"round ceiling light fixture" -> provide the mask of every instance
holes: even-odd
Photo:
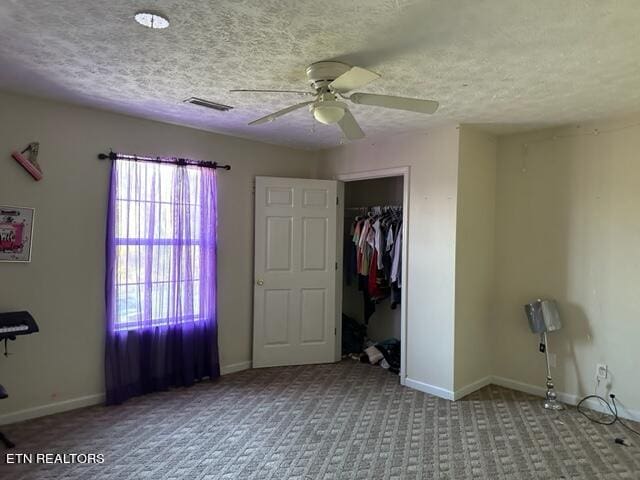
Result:
[[[338,123],[343,117],[345,112],[346,106],[344,103],[336,101],[321,101],[312,105],[312,110],[314,117],[317,121],[328,125]]]
[[[153,29],[163,29],[169,27],[169,22],[168,18],[156,12],[142,11],[135,14],[134,17],[135,21],[141,25]]]

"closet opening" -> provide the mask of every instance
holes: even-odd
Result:
[[[384,368],[397,375],[403,385],[406,374],[406,268],[408,177],[408,167],[358,174],[351,174],[338,177],[344,184],[342,216],[341,249],[340,268],[342,287],[338,289],[341,305],[341,357],[371,364],[371,368]]]

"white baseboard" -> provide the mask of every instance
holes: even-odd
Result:
[[[458,400],[471,393],[490,384],[494,384],[503,387],[541,397],[545,396],[546,390],[544,386],[532,385],[505,377],[495,376],[488,376],[455,391],[448,390],[443,388],[405,377],[403,384],[410,388],[445,399],[454,401]],[[104,393],[99,393],[21,410],[6,414],[0,415],[0,425],[4,425],[103,403],[105,398]],[[246,361],[221,367],[221,375],[226,375],[248,369],[252,366],[251,361]],[[636,410],[625,408],[618,402],[620,417],[638,422],[640,418],[640,410]],[[558,392],[558,399],[564,403],[575,406],[582,397],[564,392]],[[588,408],[605,413],[610,413],[606,407],[596,400],[590,400],[584,403]]]
[[[495,385],[530,394],[536,396],[544,397],[547,390],[543,387],[529,384],[514,380],[509,378],[497,376],[491,376],[491,383]],[[561,401],[565,401],[564,399]]]
[[[453,400],[456,401],[484,387],[491,384],[491,376],[487,376],[480,379],[459,389],[454,391]]]
[[[454,392],[437,386],[432,385],[412,379],[408,377],[405,380],[405,386],[426,393],[445,399],[450,400],[454,400]]]
[[[545,397],[546,393],[546,388],[541,385],[533,385],[514,380],[509,378],[497,376],[493,376],[490,383],[503,387],[541,397]],[[557,391],[557,398],[562,402],[571,405],[575,405],[579,402],[580,398],[576,395],[563,392]]]
[[[105,397],[104,393],[95,394],[43,405],[17,411],[0,415],[0,425],[4,425],[32,419],[85,407],[104,403]],[[247,361],[221,367],[221,375],[225,375],[237,372],[251,368],[251,362]]]
[[[95,394],[48,404],[21,410],[2,415],[0,415],[0,425],[4,425],[58,413],[103,403],[105,399],[104,393]]]
[[[544,386],[533,385],[514,380],[509,378],[497,376],[492,376],[490,383],[507,388],[518,391],[545,398],[546,390]],[[617,401],[619,417],[635,421],[640,421],[640,410],[636,410],[625,408]],[[576,406],[582,397],[574,394],[557,391],[557,399],[566,404]],[[583,403],[586,407],[599,412],[610,414],[608,408],[596,399],[591,399]]]
[[[460,389],[453,391],[419,381],[409,378],[405,378],[404,385],[410,388],[448,400],[455,401],[460,399],[473,392],[490,384],[491,382],[491,377],[487,376],[476,381]]]
[[[448,400],[456,401],[475,391],[488,385],[492,384],[540,397],[544,397],[546,393],[546,387],[539,385],[532,385],[509,378],[497,376],[487,376],[460,389],[453,391],[412,379],[407,377],[404,383],[407,387]],[[626,408],[617,401],[619,417],[635,421],[640,421],[640,410]],[[582,397],[577,395],[564,392],[557,392],[558,400],[566,404],[576,406]],[[598,412],[610,414],[610,412],[605,405],[594,399],[590,399],[584,403],[584,406]]]
[[[249,369],[253,366],[251,361],[242,362],[223,366],[221,366],[220,371],[221,371],[221,375],[225,375],[245,370]]]

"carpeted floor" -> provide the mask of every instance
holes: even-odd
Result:
[[[223,377],[220,381],[139,398],[118,407],[92,407],[3,427],[4,432],[20,446],[11,452],[102,453],[106,459],[101,465],[5,465],[2,451],[1,480],[28,479],[195,479],[457,479],[640,479],[640,444],[619,426],[607,427],[591,424],[573,409],[559,414],[543,411],[538,398],[491,385],[454,404],[398,385],[397,377],[380,368],[347,361],[340,364],[251,370]],[[635,446],[625,447],[612,443],[615,435],[631,439]]]

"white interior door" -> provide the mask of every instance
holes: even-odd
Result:
[[[336,259],[337,181],[267,177],[256,177],[255,205],[254,328],[253,367],[262,367],[333,362],[335,358],[337,306],[336,301]]]

